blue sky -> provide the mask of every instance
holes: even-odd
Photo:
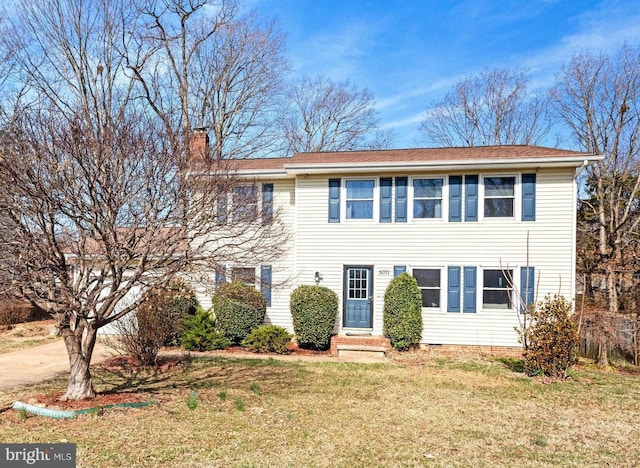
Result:
[[[421,146],[418,128],[428,104],[440,99],[460,80],[488,68],[501,67],[524,67],[529,70],[534,87],[549,87],[563,63],[567,63],[574,53],[588,50],[612,52],[626,41],[632,44],[640,43],[640,5],[634,0],[583,1],[579,0],[470,0],[457,2],[429,0],[250,0],[244,5],[258,11],[261,18],[277,17],[279,27],[287,36],[287,54],[296,75],[324,75],[335,81],[347,80],[359,87],[373,91],[383,125],[394,130],[396,136],[394,148]]]

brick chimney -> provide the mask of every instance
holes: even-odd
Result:
[[[209,140],[208,135],[205,128],[195,128],[189,136],[189,163],[195,165],[204,164],[207,160]]]

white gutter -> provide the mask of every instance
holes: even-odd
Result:
[[[467,169],[526,168],[549,167],[581,167],[602,160],[604,156],[595,156],[587,158],[581,156],[574,158],[559,158],[555,157],[541,158],[497,159],[445,161],[441,160],[427,162],[423,161],[385,162],[380,163],[370,162],[331,163],[285,164],[284,167],[289,175],[310,174],[323,174],[343,172],[380,172],[425,171],[432,170],[445,171]]]

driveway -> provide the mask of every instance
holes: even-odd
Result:
[[[63,340],[59,339],[53,342],[31,347],[8,353],[0,354],[0,391],[6,391],[19,386],[39,383],[53,378],[69,371],[68,357]],[[98,341],[93,353],[92,364],[98,363],[113,353]]]

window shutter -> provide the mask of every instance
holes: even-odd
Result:
[[[536,174],[522,174],[522,221],[535,221],[536,178]]]
[[[464,267],[464,282],[463,305],[463,312],[468,313],[476,313],[476,297],[477,271],[476,267]]]
[[[392,178],[380,178],[380,223],[390,223],[392,219],[391,220],[392,188]]]
[[[396,190],[396,194],[395,209],[396,210],[395,219],[396,222],[407,222],[407,191],[408,177],[395,177]]]
[[[462,176],[449,176],[449,222],[462,222]]]
[[[273,219],[273,191],[274,187],[272,183],[266,183],[262,185],[262,222],[264,226],[271,223]]]
[[[341,179],[329,179],[329,223],[340,223],[340,197]]]
[[[262,294],[265,296],[266,302],[267,307],[271,307],[271,300],[272,278],[272,267],[269,265],[262,265],[261,268],[260,278],[261,290]]]
[[[226,282],[225,266],[219,266],[215,271],[215,284],[218,285],[222,283]]]
[[[405,272],[406,272],[406,266],[404,265],[397,265],[395,266],[394,267],[394,278]]]
[[[454,267],[450,266],[448,269],[448,301],[447,312],[460,312],[460,267]]]
[[[465,178],[465,221],[478,221],[478,175],[467,175]]]
[[[522,302],[524,306],[528,306],[534,302],[535,276],[535,267],[521,267],[521,278],[520,291]]]

